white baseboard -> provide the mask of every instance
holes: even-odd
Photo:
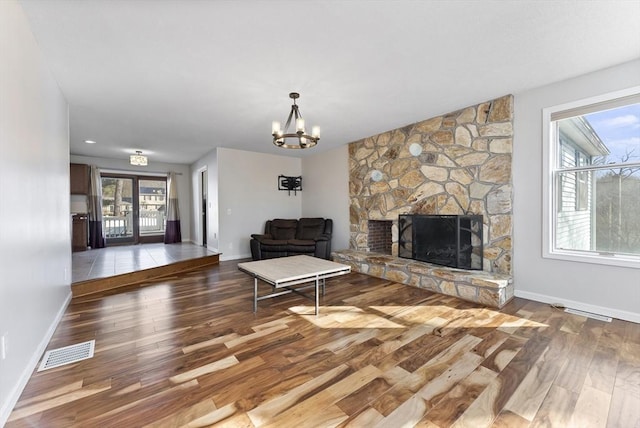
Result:
[[[237,260],[239,259],[252,258],[251,253],[241,254],[240,254],[225,256],[221,253],[220,260],[221,261]]]
[[[4,426],[10,415],[21,394],[32,375],[34,369],[38,364],[50,341],[72,298],[72,294],[70,290],[69,293],[55,317],[49,328],[40,342],[22,373],[17,383],[9,394],[7,400],[0,409],[0,427]]]
[[[588,304],[581,302],[535,293],[524,291],[515,290],[514,296],[549,304],[556,303],[564,305],[565,307],[607,316],[636,323],[640,323],[640,313],[636,313]]]

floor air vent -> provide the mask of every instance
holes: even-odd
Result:
[[[76,362],[91,358],[92,358],[94,354],[95,340],[89,341],[52,350],[46,352],[40,365],[37,371],[39,372],[45,370]]]
[[[570,308],[566,308],[564,312],[591,318],[606,322],[611,322],[612,318],[607,316],[579,310]]]

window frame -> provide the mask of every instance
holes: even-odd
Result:
[[[566,172],[574,170],[576,174],[586,170],[593,171],[595,166],[589,165],[585,167],[563,168],[558,168],[558,141],[557,128],[554,123],[558,118],[551,119],[559,113],[566,113],[569,117],[607,109],[609,104],[613,105],[625,98],[640,96],[640,85],[630,88],[549,107],[542,109],[543,147],[543,175],[542,179],[543,201],[543,218],[542,257],[551,259],[635,268],[640,269],[640,255],[613,254],[594,251],[560,249],[555,247],[556,239],[556,223],[559,210],[559,183],[557,171],[561,170]]]

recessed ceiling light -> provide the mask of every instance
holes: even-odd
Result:
[[[84,142],[88,144],[96,144],[96,142],[92,140],[85,140]]]

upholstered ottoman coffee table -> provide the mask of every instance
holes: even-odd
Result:
[[[297,255],[242,263],[238,263],[238,268],[254,277],[254,312],[257,311],[257,301],[266,299],[294,292],[315,301],[315,314],[318,315],[320,286],[322,286],[322,292],[324,296],[325,279],[350,273],[350,266],[306,255]],[[258,297],[258,279],[273,287],[274,292]],[[315,286],[315,295],[311,296],[300,291]],[[310,283],[314,283],[302,287],[292,288],[295,286]]]

